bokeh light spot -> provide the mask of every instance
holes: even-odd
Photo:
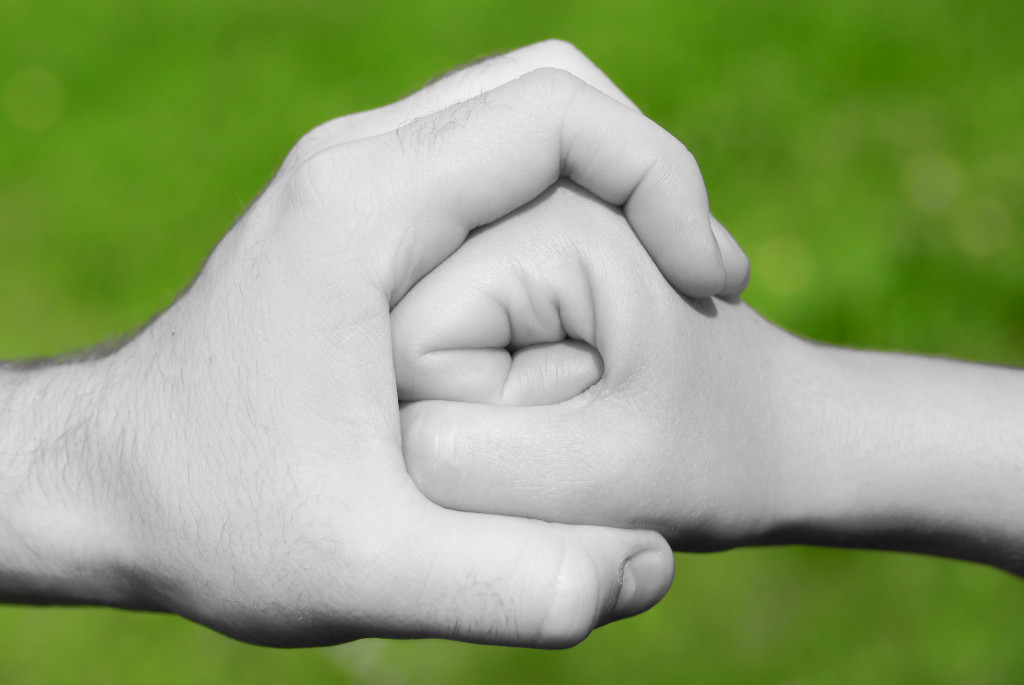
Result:
[[[2,94],[2,104],[4,112],[14,125],[27,130],[42,130],[56,123],[61,118],[64,102],[64,87],[58,78],[51,72],[43,69],[33,67],[24,69],[12,75],[5,84]]]
[[[950,224],[951,238],[963,253],[976,258],[990,258],[1008,247],[1013,237],[1013,227],[1010,214],[1006,207],[995,199],[985,197],[965,204],[963,208],[958,210]]]
[[[784,235],[775,237],[757,247],[755,251],[757,258],[754,262],[758,283],[774,294],[784,296],[798,293],[810,283],[815,267],[813,254],[805,242],[797,237]]]
[[[957,162],[937,152],[931,151],[918,156],[906,163],[903,170],[904,187],[910,202],[921,211],[932,214],[940,213],[950,207],[960,194],[963,184],[963,170]]]

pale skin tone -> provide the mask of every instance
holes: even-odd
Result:
[[[454,509],[658,530],[679,551],[705,551],[745,545],[795,543],[902,550],[966,559],[1024,574],[1024,371],[906,355],[845,350],[804,341],[774,327],[736,298],[690,300],[669,287],[631,233],[622,214],[576,187],[564,184],[521,212],[479,233],[413,289],[392,313],[399,397],[410,401],[402,410],[406,460],[415,482],[433,501]]]
[[[133,341],[107,357],[40,368],[0,368],[0,592],[7,601],[99,604],[176,612],[240,639],[275,645],[320,645],[365,636],[431,636],[552,648],[576,643],[598,624],[645,610],[667,590],[673,563],[660,532],[679,550],[790,542],[906,549],[976,560],[1021,574],[1021,371],[832,349],[793,339],[733,299],[687,300],[664,281],[693,296],[738,294],[747,280],[747,260],[707,210],[703,187],[686,150],[645,121],[594,67],[565,44],[544,44],[462,73],[395,105],[330,122],[302,140],[261,198],[223,241],[190,291]],[[514,211],[540,193],[542,198],[456,251],[468,232]],[[569,184],[543,192],[563,173],[626,213]],[[504,347],[553,342],[506,362]],[[594,88],[555,71],[529,73],[544,65],[570,70]],[[468,400],[414,402],[398,413],[398,398]],[[507,152],[539,145],[525,160]]]
[[[430,502],[416,489],[405,468],[391,349],[390,310],[414,284],[456,250],[469,232],[524,206],[562,176],[569,178],[622,209],[670,281],[693,296],[739,292],[747,281],[747,259],[709,212],[700,173],[685,147],[634,109],[582,55],[563,43],[546,43],[473,67],[393,106],[329,122],[302,139],[264,192],[216,248],[195,283],[167,312],[109,356],[51,365],[0,369],[0,599],[36,603],[87,603],[175,612],[239,639],[272,645],[318,645],[369,636],[442,637],[489,643],[559,647],[579,642],[597,625],[645,610],[666,592],[673,573],[673,555],[658,533],[450,511]]]

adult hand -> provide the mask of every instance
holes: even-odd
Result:
[[[640,147],[631,150],[629,143],[620,146],[626,156],[621,160],[593,160],[598,163],[620,164],[626,167],[637,162],[634,156],[647,154],[643,150],[651,147],[664,157],[665,164],[654,160],[644,174],[653,193],[664,189],[666,198],[673,197],[662,215],[634,216],[638,236],[669,282],[685,294],[696,297],[711,295],[734,296],[741,293],[749,281],[750,261],[726,228],[709,213],[707,195],[695,160],[681,143],[649,122],[645,129],[650,138]],[[553,68],[568,72],[588,85],[587,97],[595,97],[594,89],[636,112],[640,111],[619,88],[579,50],[565,41],[549,40],[481,60],[466,68],[457,70],[400,101],[374,110],[345,116],[322,124],[304,136],[284,161],[283,170],[291,169],[327,148],[390,132],[416,119],[473,99],[486,97],[486,92],[538,69]],[[581,101],[576,108],[585,111],[586,103]],[[627,121],[636,118],[624,112]]]
[[[8,429],[0,436],[0,458],[9,487],[1,501],[5,556],[0,576],[8,600],[94,602],[174,611],[243,640],[282,645],[324,644],[364,636],[433,636],[510,644],[561,646],[579,641],[597,624],[644,610],[660,598],[671,580],[673,561],[664,541],[654,533],[567,526],[443,510],[425,499],[408,478],[404,465],[391,352],[389,310],[422,277],[454,251],[469,232],[524,205],[563,174],[624,209],[648,243],[672,248],[657,252],[670,271],[713,293],[726,281],[711,232],[701,230],[703,189],[689,153],[652,122],[561,70],[540,70],[390,132],[350,141],[328,137],[305,139],[267,189],[215,250],[196,282],[172,307],[127,345],[107,357],[42,369],[4,370],[0,386]]]

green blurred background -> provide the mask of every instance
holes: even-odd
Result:
[[[806,336],[847,345],[913,351],[1024,366],[1024,2],[945,1],[631,2],[286,2],[0,0],[0,358],[49,355],[87,346],[139,325],[168,304],[303,132],[329,118],[391,102],[456,64],[553,36],[576,43],[653,118],[686,142],[702,165],[714,210],[750,253],[755,271],[746,299],[778,324]],[[278,651],[242,645],[175,617],[89,609],[0,608],[0,683],[125,682],[490,682],[1024,682],[1024,583],[1000,572],[963,563],[892,554],[786,548],[679,557],[676,584],[665,602],[644,616],[599,630],[582,645],[562,653],[438,643],[368,641],[327,649]]]

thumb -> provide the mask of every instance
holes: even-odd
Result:
[[[656,526],[663,496],[650,459],[641,457],[651,449],[643,424],[625,403],[587,393],[555,405],[514,407],[435,400],[411,402],[400,411],[404,457],[407,471],[419,490],[434,503],[450,509],[513,516],[526,516],[569,524],[584,523],[613,526],[645,527],[652,521]]]
[[[665,539],[653,532],[555,524],[532,520],[450,511],[424,503],[430,508],[411,532],[407,558],[416,560],[408,575],[423,584],[409,584],[402,591],[419,610],[423,624],[419,633],[481,643],[552,648],[568,647],[582,641],[596,626],[645,611],[665,595],[673,579],[674,559]]]

